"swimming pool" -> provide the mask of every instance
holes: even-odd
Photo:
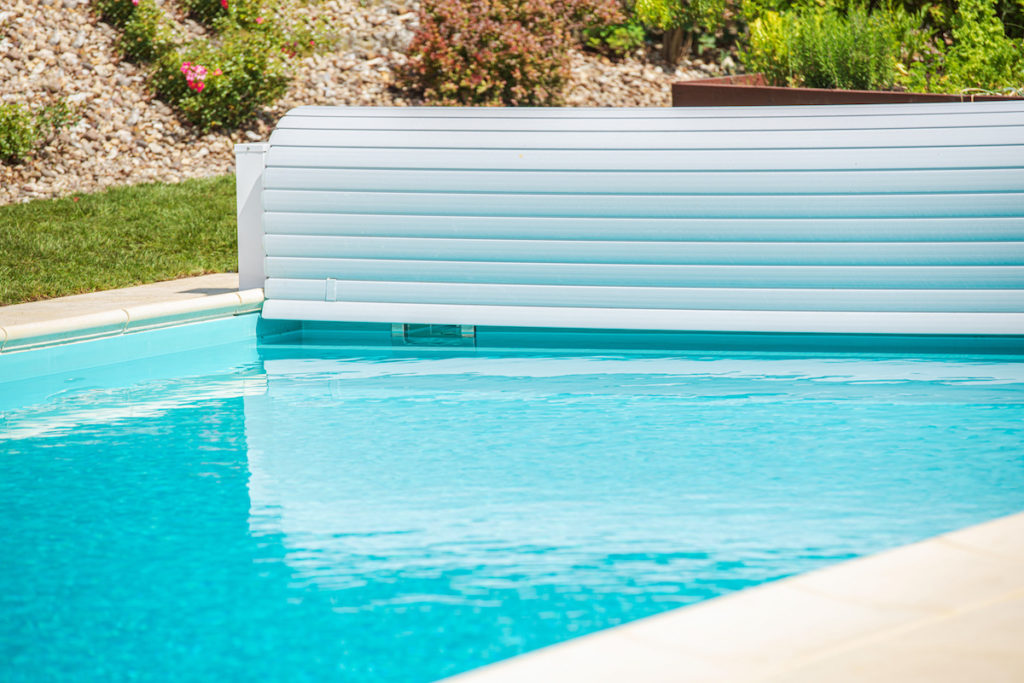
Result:
[[[0,357],[0,419],[0,521],[5,560],[0,566],[0,670],[8,680],[258,677],[269,680],[428,681],[612,625],[1024,509],[1024,362],[1013,356],[794,353],[486,347],[344,346],[314,335],[256,344],[253,315],[234,318]]]

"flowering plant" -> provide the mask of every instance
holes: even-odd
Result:
[[[197,92],[201,92],[205,88],[205,84],[204,80],[207,73],[207,68],[199,64],[193,64],[192,62],[184,61],[181,66],[181,71],[184,75],[189,88]]]
[[[175,108],[186,119],[204,131],[214,128],[236,128],[251,118],[260,107],[271,104],[282,95],[293,75],[285,63],[289,57],[307,54],[332,44],[336,38],[324,24],[312,21],[292,20],[278,9],[276,0],[178,0],[178,4],[194,18],[207,25],[214,35],[185,42],[174,34],[175,24],[158,4],[159,0],[90,0],[93,6],[104,20],[123,30],[118,42],[128,60],[151,65],[149,82],[158,97]]]
[[[271,104],[284,93],[291,76],[284,57],[265,36],[244,31],[234,31],[223,35],[219,45],[198,41],[170,54],[156,62],[152,82],[158,96],[173,106],[190,122],[205,131],[215,128],[235,128],[250,120],[259,107]]]

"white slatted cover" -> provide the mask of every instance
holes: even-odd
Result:
[[[262,190],[267,278],[264,317],[281,319],[682,330],[939,334],[1024,334],[1024,104],[1016,102],[819,107],[635,109],[469,109],[300,107],[283,118],[271,138]]]

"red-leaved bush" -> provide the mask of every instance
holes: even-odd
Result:
[[[410,88],[421,91],[428,103],[446,105],[557,105],[569,76],[568,50],[577,42],[582,28],[623,22],[618,0],[422,0],[420,12],[420,27],[409,48],[409,61],[404,75]]]

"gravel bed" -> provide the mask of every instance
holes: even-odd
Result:
[[[121,60],[116,48],[117,31],[94,17],[86,0],[1,0],[0,5],[0,100],[40,105],[62,95],[80,107],[84,118],[74,127],[61,133],[33,158],[19,165],[0,165],[0,205],[99,190],[112,185],[159,181],[172,182],[233,171],[233,143],[265,140],[278,119],[293,106],[311,104],[394,106],[418,105],[394,87],[395,71],[405,60],[405,50],[417,25],[416,2],[409,0],[299,2],[294,10],[325,19],[338,31],[338,43],[332,51],[297,60],[295,78],[284,99],[262,112],[248,130],[202,134],[177,119],[169,107],[153,97],[147,88],[144,69]],[[717,66],[686,63],[677,70],[666,69],[656,59],[641,55],[614,62],[595,54],[574,52],[567,103],[574,106],[669,106],[671,82],[718,74]],[[185,22],[186,34],[197,36],[203,29],[193,22]],[[167,0],[164,8],[180,19],[180,11]]]

